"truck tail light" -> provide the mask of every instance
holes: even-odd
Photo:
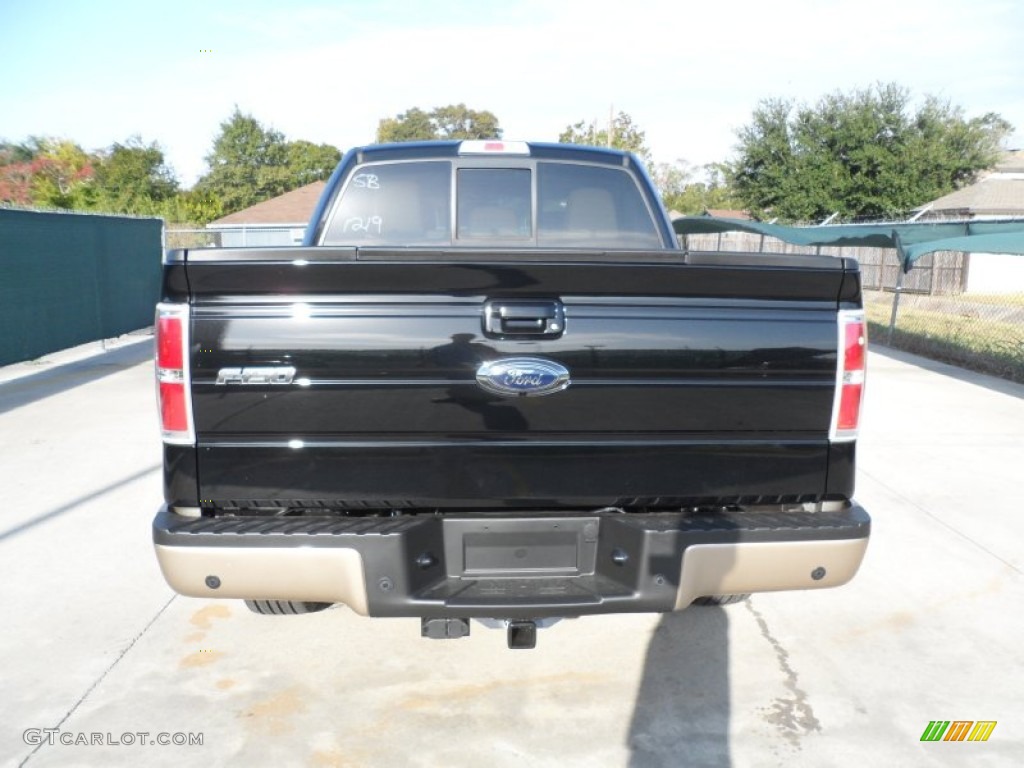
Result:
[[[830,437],[833,439],[850,440],[857,438],[865,381],[867,342],[867,328],[863,312],[859,311],[841,310],[838,317],[839,359],[837,367],[837,382]]]
[[[163,440],[167,443],[192,445],[195,441],[189,382],[189,309],[187,304],[162,303],[157,306],[155,323],[156,337],[156,371],[158,398]]]

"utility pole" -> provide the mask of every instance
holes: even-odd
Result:
[[[613,116],[614,112],[614,108],[613,104],[610,104],[609,109],[609,116],[608,129],[606,137],[606,147],[611,148],[613,144],[614,124],[614,120]]]

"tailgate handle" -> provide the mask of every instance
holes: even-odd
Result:
[[[526,337],[555,338],[564,333],[565,323],[564,309],[561,300],[493,300],[485,303],[483,320],[485,334],[494,337]]]

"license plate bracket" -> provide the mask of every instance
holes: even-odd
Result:
[[[445,550],[449,576],[463,578],[521,578],[528,577],[576,576],[594,573],[599,527],[597,518],[546,517],[531,519],[466,519],[445,521]]]

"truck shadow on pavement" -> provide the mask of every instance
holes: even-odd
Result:
[[[117,373],[153,359],[153,342],[151,337],[144,341],[129,343],[81,360],[53,366],[25,376],[0,383],[0,414]]]
[[[651,638],[628,737],[631,768],[710,766],[727,766],[731,764],[729,745],[730,706],[728,656],[728,617],[724,607],[692,606],[683,612],[664,614]]]
[[[65,504],[33,517],[26,521],[0,532],[0,542],[13,537],[50,520],[63,515],[86,503],[91,502],[145,477],[160,471],[162,465],[153,465],[133,473],[88,494],[79,497]]]

